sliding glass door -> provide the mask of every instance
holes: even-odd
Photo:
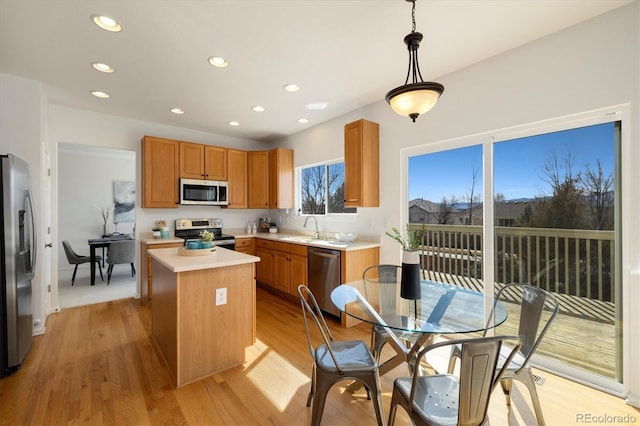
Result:
[[[622,382],[622,311],[621,266],[620,133],[621,123],[615,115],[608,119],[600,117],[580,122],[555,123],[549,131],[545,128],[485,136],[450,149],[425,152],[408,156],[408,223],[425,230],[422,254],[422,264],[425,278],[493,293],[504,284],[515,282],[532,284],[554,294],[560,302],[560,312],[538,351],[537,364],[612,389]]]

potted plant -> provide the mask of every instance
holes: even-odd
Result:
[[[214,234],[212,232],[205,230],[203,230],[199,235],[201,238],[201,248],[211,248],[212,246],[212,242],[214,238]]]
[[[425,230],[424,224],[421,229],[412,229],[408,223],[407,228],[406,237],[403,236],[396,227],[392,227],[391,232],[386,232],[386,235],[394,239],[401,245],[403,251],[402,256],[401,298],[416,300],[421,298],[420,279],[420,264],[419,249],[423,241]]]

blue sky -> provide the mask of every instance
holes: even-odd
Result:
[[[529,198],[550,193],[550,188],[541,178],[545,176],[542,168],[553,151],[562,166],[569,151],[573,159],[573,172],[574,176],[588,165],[595,171],[597,166],[596,160],[600,160],[605,176],[613,173],[614,163],[614,122],[502,142],[494,144],[494,179],[495,193],[503,193],[506,199]],[[474,165],[477,170],[476,193],[481,194],[482,188],[482,145],[467,147],[414,157],[409,159],[409,200],[422,197],[427,200],[438,202],[444,197],[448,199],[453,195],[460,199],[470,192]]]

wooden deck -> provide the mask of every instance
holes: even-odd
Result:
[[[616,357],[615,344],[616,338],[615,315],[613,303],[598,301],[582,297],[554,293],[560,304],[559,312],[539,348],[537,353],[542,356],[613,379],[616,375]],[[484,287],[482,281],[472,278],[435,272],[426,270],[425,277],[430,280],[447,283],[474,290],[482,291]],[[506,331],[511,325],[506,324]],[[505,304],[508,311],[509,306]]]

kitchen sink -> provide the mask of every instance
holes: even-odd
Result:
[[[314,241],[318,241],[320,240],[311,239],[307,237],[287,236],[282,236],[278,239],[285,241],[290,241],[295,242],[306,243]]]
[[[326,240],[295,236],[282,236],[278,238],[283,241],[288,241],[320,246],[347,247],[349,243],[345,242],[341,242],[336,240]]]

